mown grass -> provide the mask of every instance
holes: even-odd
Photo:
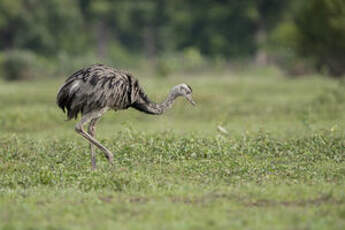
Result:
[[[91,171],[88,145],[73,129],[75,121],[65,122],[65,117],[55,104],[55,94],[63,79],[36,82],[10,83],[0,82],[0,229],[263,229],[342,229],[345,224],[345,96],[344,83],[325,78],[313,77],[292,80],[277,76],[252,75],[239,77],[215,74],[215,76],[183,77],[164,79],[142,78],[141,83],[151,97],[159,102],[171,86],[184,81],[192,85],[197,107],[192,107],[185,101],[179,100],[171,111],[162,116],[150,116],[132,110],[117,112],[108,112],[97,127],[97,138],[115,153],[114,166],[109,165],[100,152],[97,157],[97,171]],[[227,134],[217,131],[217,125],[227,129]]]

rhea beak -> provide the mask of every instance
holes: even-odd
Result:
[[[187,95],[186,94],[186,98],[194,107],[196,104],[192,98],[191,94]]]

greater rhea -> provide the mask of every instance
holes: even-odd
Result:
[[[96,162],[94,145],[103,151],[110,164],[113,160],[113,154],[95,139],[95,127],[97,122],[104,113],[109,110],[120,110],[127,109],[131,107],[147,114],[158,115],[162,114],[171,107],[175,99],[180,96],[185,97],[192,105],[196,105],[192,98],[192,91],[191,87],[184,83],[175,86],[171,89],[167,98],[160,104],[155,103],[150,100],[131,73],[100,64],[97,64],[81,69],[70,76],[59,89],[57,96],[57,104],[64,112],[67,110],[67,119],[77,118],[79,113],[82,115],[80,120],[75,127],[76,132],[83,136],[90,144],[92,170],[96,168]],[[83,126],[89,122],[88,130],[86,133]]]

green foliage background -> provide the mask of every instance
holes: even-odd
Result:
[[[140,1],[130,0],[52,0],[48,1],[38,0],[1,0],[0,5],[0,62],[5,70],[7,53],[12,50],[32,52],[32,56],[39,56],[38,71],[47,70],[49,76],[61,71],[65,73],[92,62],[107,62],[120,67],[144,69],[156,69],[158,74],[165,75],[178,70],[183,70],[182,63],[191,63],[194,69],[200,69],[205,63],[209,63],[207,68],[212,69],[216,66],[226,68],[238,62],[253,62],[262,65],[274,64],[291,74],[304,74],[314,70],[340,77],[344,72],[344,54],[345,49],[343,43],[345,30],[344,22],[345,8],[343,0],[312,0],[308,1],[250,0],[239,1],[215,0],[187,0],[183,1],[155,0],[144,0]],[[187,59],[191,50],[200,55],[201,59]]]

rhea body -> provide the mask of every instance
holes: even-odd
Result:
[[[186,98],[191,104],[196,105],[192,98],[192,91],[191,87],[184,83],[174,86],[170,91],[167,97],[163,102],[159,104],[151,101],[140,86],[137,79],[135,79],[131,73],[100,64],[96,64],[82,69],[76,72],[66,79],[64,83],[60,88],[57,95],[57,104],[63,111],[67,113],[68,120],[78,117],[78,114],[81,114],[81,118],[75,127],[76,132],[83,136],[90,144],[92,170],[96,168],[95,150],[94,145],[103,151],[110,164],[113,160],[113,154],[95,139],[95,127],[97,122],[104,113],[109,110],[120,110],[132,108],[148,114],[157,115],[163,114],[166,110],[170,108],[177,97],[182,96]],[[87,133],[84,129],[84,126],[89,123]]]

